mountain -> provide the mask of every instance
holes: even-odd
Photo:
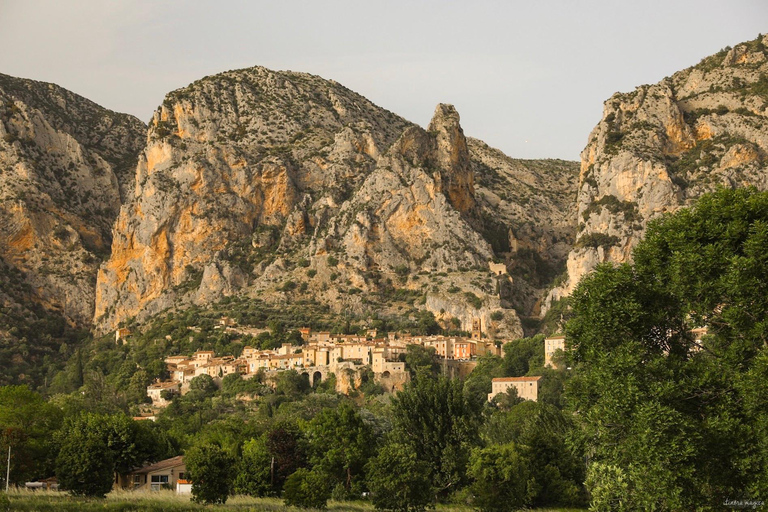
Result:
[[[571,292],[582,276],[602,262],[625,262],[630,260],[632,250],[643,235],[649,222],[660,215],[690,204],[703,194],[719,188],[754,186],[764,191],[768,187],[768,35],[721,51],[704,59],[697,65],[676,73],[656,84],[640,86],[630,93],[617,93],[605,102],[601,120],[590,135],[588,144],[582,153],[576,210],[578,226],[576,245],[567,257],[567,277],[562,285],[553,289],[547,297],[547,307]]]
[[[302,73],[272,71],[258,67],[212,75],[167,95],[150,122],[147,145],[139,158],[133,197],[123,206],[115,224],[111,255],[98,272],[94,323],[102,332],[133,319],[143,321],[169,308],[208,304],[238,293],[277,304],[308,300],[329,305],[335,312],[358,315],[412,314],[417,310],[429,309],[445,324],[470,330],[473,317],[482,317],[485,329],[506,337],[523,334],[514,307],[533,309],[527,293],[532,290],[541,296],[573,243],[572,215],[566,216],[576,178],[575,164],[561,161],[516,161],[464,135],[455,108],[440,104],[426,130],[407,122],[335,82]],[[494,260],[514,275],[498,277],[488,266]]]
[[[72,327],[89,328],[93,314],[96,271],[102,259],[108,256],[112,239],[111,229],[122,201],[131,194],[136,159],[145,142],[146,126],[134,117],[109,111],[84,98],[55,85],[0,75],[0,305],[0,363],[14,379],[24,379],[26,372],[47,354],[58,352],[62,337]]]

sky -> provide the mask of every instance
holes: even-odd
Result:
[[[338,81],[377,104],[425,127],[439,102],[455,104],[466,135],[478,138],[516,158],[555,158],[578,160],[593,127],[601,118],[603,102],[616,91],[627,92],[642,84],[654,83],[720,50],[768,32],[768,0],[567,0],[489,1],[386,0],[238,1],[0,0],[0,73],[55,83],[113,110],[130,113],[147,122],[165,94],[209,74],[258,65],[273,69],[307,72]]]

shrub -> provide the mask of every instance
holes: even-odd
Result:
[[[328,266],[334,267],[338,265],[339,261],[337,258],[332,255],[329,255],[327,258],[327,262]]]
[[[480,309],[482,306],[482,300],[473,293],[471,292],[465,292],[464,296],[469,303],[474,306],[475,309]]]
[[[367,465],[368,478],[367,482],[372,494],[372,501],[376,509],[407,512],[424,510],[434,500],[430,484],[429,467],[425,462],[419,461],[411,448],[402,444],[391,443],[384,446],[374,458]]]
[[[317,471],[300,468],[287,478],[284,485],[283,490],[284,503],[288,506],[295,506],[303,508],[308,508],[325,509],[331,496],[331,491],[326,476]]]
[[[185,457],[185,463],[191,479],[193,500],[200,503],[210,504],[226,502],[232,485],[233,476],[232,469],[236,463],[219,445],[209,444],[194,447],[188,451]]]

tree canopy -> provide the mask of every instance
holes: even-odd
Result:
[[[603,265],[580,282],[572,297],[573,317],[565,328],[573,351],[575,377],[566,388],[580,426],[580,442],[590,457],[588,483],[593,493],[593,506],[621,503],[620,509],[690,510],[696,508],[718,509],[726,499],[765,496],[768,489],[768,412],[768,257],[768,194],[749,190],[722,190],[703,198],[694,206],[650,223],[644,240],[635,248],[633,265]],[[705,336],[697,336],[698,328],[706,328]]]

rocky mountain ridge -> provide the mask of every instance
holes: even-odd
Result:
[[[548,247],[558,245],[562,264],[570,230],[560,211],[576,176],[573,165],[554,161],[550,171],[558,179],[542,180],[549,166],[540,163],[538,173],[479,142],[465,139],[455,108],[440,104],[429,127],[424,131],[336,83],[302,73],[276,72],[256,67],[208,77],[169,94],[150,123],[148,142],[137,167],[134,196],[122,209],[115,225],[111,258],[100,268],[97,286],[95,322],[103,331],[134,317],[141,320],[180,304],[204,304],[240,292],[279,302],[310,296],[338,310],[362,314],[387,310],[396,291],[414,306],[427,309],[468,329],[474,316],[481,316],[487,326],[512,337],[522,334],[517,316],[499,290],[506,283],[527,281],[506,278],[498,285],[488,267],[490,261],[507,258],[506,269],[519,243],[510,226],[497,219],[500,212],[519,230],[525,245],[541,252],[538,262],[549,260]],[[537,214],[545,228],[531,228],[532,215],[523,212],[502,190],[505,184],[518,179],[542,185],[555,199],[535,200],[545,207]],[[530,184],[520,197],[541,196]],[[546,222],[555,216],[554,229]]]
[[[660,215],[690,204],[698,197],[719,187],[737,187],[754,186],[764,191],[768,187],[768,35],[726,49],[653,85],[644,85],[629,93],[617,93],[604,103],[603,117],[590,135],[588,144],[582,153],[576,210],[578,223],[577,242],[568,257],[566,280],[548,294],[546,307],[571,293],[581,277],[602,262],[626,262],[649,222]]]
[[[122,200],[131,194],[136,157],[145,141],[146,126],[134,117],[109,111],[86,99],[55,85],[0,75],[0,234],[0,257],[9,265],[24,273],[29,290],[27,298],[63,315],[70,323],[89,327],[93,312],[94,295],[93,280],[100,261],[109,254],[112,226]]]

